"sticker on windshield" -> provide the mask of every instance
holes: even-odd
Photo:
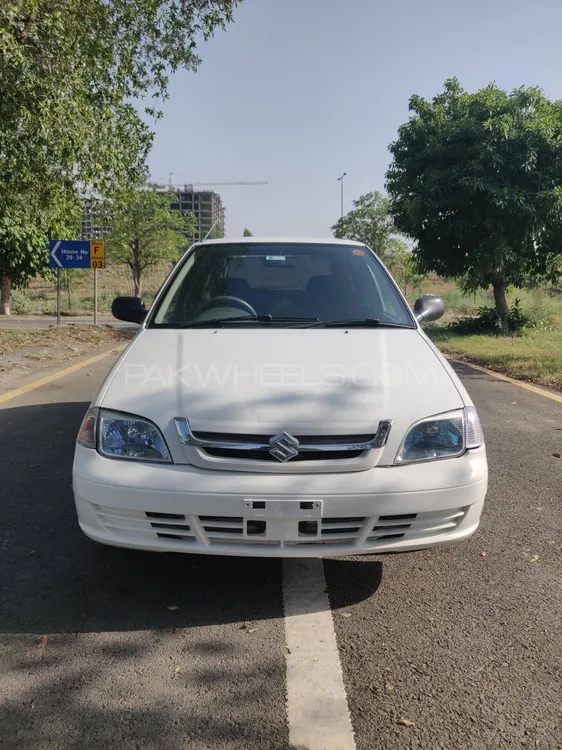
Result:
[[[363,256],[365,255],[365,251],[360,249],[354,249],[353,252],[354,255],[359,256]]]
[[[267,261],[278,261],[283,262],[286,260],[286,256],[273,256],[267,255],[266,258]]]

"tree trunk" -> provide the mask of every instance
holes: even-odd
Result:
[[[11,299],[11,293],[12,275],[8,274],[0,275],[0,313],[8,316],[11,315],[11,309],[10,305]]]
[[[134,296],[138,297],[142,297],[142,282],[141,278],[142,274],[139,241],[135,239],[133,246],[133,270]]]
[[[499,273],[494,276],[492,281],[494,298],[495,301],[496,311],[500,319],[504,321],[508,318],[509,310],[506,295],[506,281],[503,273]]]
[[[134,291],[134,297],[142,297],[142,282],[140,276],[140,270],[136,268],[133,275]]]
[[[68,311],[70,312],[72,308],[71,289],[71,278],[69,269],[65,269],[64,284],[66,288],[68,300]]]

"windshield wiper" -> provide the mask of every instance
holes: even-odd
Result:
[[[302,327],[341,327],[348,328],[352,327],[363,328],[412,328],[410,326],[403,324],[381,321],[379,319],[371,318],[359,318],[355,319],[329,320],[320,321]]]
[[[199,327],[211,327],[218,326],[224,323],[241,322],[276,323],[283,322],[295,323],[300,322],[315,324],[319,323],[319,319],[311,317],[291,317],[264,315],[249,315],[245,316],[235,316],[182,323],[171,324],[172,327],[182,328]]]

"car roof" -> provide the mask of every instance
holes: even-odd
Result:
[[[263,244],[273,243],[294,244],[328,244],[358,246],[366,246],[362,242],[350,240],[338,239],[332,237],[324,238],[296,237],[252,237],[233,237],[217,239],[202,240],[194,244],[197,245],[224,244],[258,243]]]

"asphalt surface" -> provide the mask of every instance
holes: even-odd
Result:
[[[82,536],[75,519],[70,474],[74,440],[83,413],[111,363],[110,358],[2,405],[0,420],[0,748],[63,749],[102,748],[289,750],[285,703],[286,655],[282,601],[282,566],[280,561],[141,553],[101,547]],[[405,554],[324,561],[324,570],[356,745],[359,750],[406,748],[562,748],[562,460],[551,455],[562,450],[562,405],[461,365],[459,371],[477,406],[485,426],[490,466],[490,489],[480,529],[474,538],[453,548]],[[413,727],[396,723],[405,718]]]

